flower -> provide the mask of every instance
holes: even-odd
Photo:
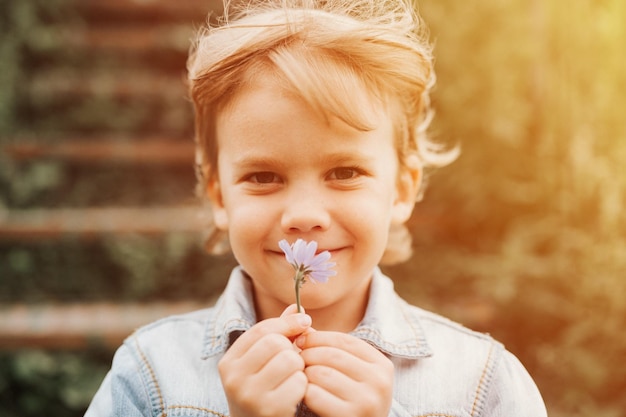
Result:
[[[307,276],[314,283],[326,283],[330,277],[336,275],[336,271],[330,269],[335,266],[335,262],[329,262],[331,256],[330,252],[326,251],[316,254],[318,245],[316,241],[307,242],[301,239],[297,239],[296,242],[291,245],[284,239],[278,243],[280,248],[285,254],[286,261],[292,265],[296,272],[294,278],[296,297],[298,312],[301,312],[301,307],[299,291],[301,287],[306,281]]]

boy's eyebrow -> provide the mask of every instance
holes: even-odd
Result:
[[[363,152],[343,152],[334,154],[326,155],[323,161],[335,164],[351,164],[366,163],[376,159],[376,155],[370,155],[362,153]]]
[[[279,160],[279,159],[267,156],[247,155],[244,154],[235,158],[232,162],[232,165],[240,168],[263,167],[269,166],[276,167],[283,167],[285,164]]]
[[[289,164],[285,160],[269,156],[257,155],[244,155],[237,156],[232,162],[232,165],[244,169],[269,167],[279,168],[284,168]],[[319,162],[331,165],[354,164],[366,164],[376,159],[376,155],[369,155],[356,151],[358,152],[341,152],[329,154],[321,154]]]

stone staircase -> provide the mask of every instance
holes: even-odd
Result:
[[[192,108],[186,96],[185,66],[190,40],[212,10],[219,12],[220,0],[54,0],[57,9],[43,3],[36,15],[40,23],[32,29],[21,55],[20,76],[23,81],[16,89],[15,134],[0,136],[0,192],[0,349],[27,347],[61,348],[85,346],[87,340],[100,340],[113,346],[135,327],[163,315],[183,311],[207,304],[224,283],[214,282],[202,287],[200,274],[205,270],[230,268],[230,260],[219,261],[202,259],[201,224],[194,192]],[[164,274],[159,278],[142,278],[142,271],[130,273],[146,244],[153,253],[143,270]],[[172,279],[160,271],[159,256],[171,257],[175,257],[166,265],[175,272]],[[194,276],[188,291],[178,290],[174,280],[189,274]],[[156,293],[149,288],[155,284],[166,282]],[[166,256],[158,250],[168,248]]]

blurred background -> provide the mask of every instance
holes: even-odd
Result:
[[[496,337],[523,361],[542,391],[551,416],[626,417],[626,217],[622,214],[626,190],[626,3],[621,0],[529,0],[487,1],[423,0],[418,4],[436,45],[438,84],[432,98],[437,114],[431,133],[445,143],[461,143],[462,155],[454,164],[432,174],[424,201],[419,204],[410,224],[415,239],[413,259],[404,264],[385,269],[405,299]],[[115,347],[136,327],[158,317],[211,304],[224,286],[234,259],[204,255],[194,192],[192,114],[184,89],[185,63],[190,37],[212,9],[220,9],[215,0],[0,0],[0,416],[81,416],[110,365]]]

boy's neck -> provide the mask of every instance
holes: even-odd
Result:
[[[312,327],[317,330],[326,331],[335,331],[347,333],[353,331],[363,319],[367,306],[369,298],[369,280],[364,289],[357,289],[350,295],[349,299],[343,299],[330,306],[315,310],[310,309],[306,311],[312,318]]]

